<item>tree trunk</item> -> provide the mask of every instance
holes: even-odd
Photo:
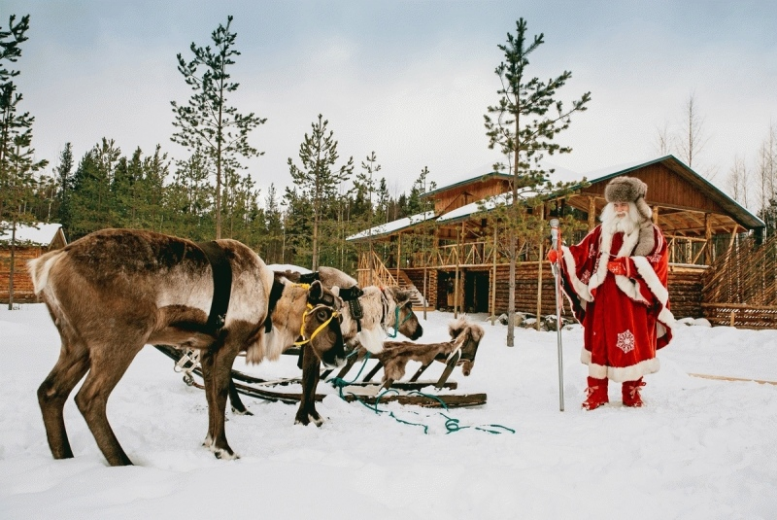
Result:
[[[10,262],[9,289],[9,293],[8,310],[13,310],[14,289],[15,261],[15,242],[16,220],[15,216],[12,221],[12,234],[11,239]]]

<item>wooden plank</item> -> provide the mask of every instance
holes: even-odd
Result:
[[[777,381],[741,378],[725,376],[721,376],[705,374],[695,373],[689,373],[688,375],[693,377],[733,382],[755,382],[761,384],[767,384],[777,386]]]

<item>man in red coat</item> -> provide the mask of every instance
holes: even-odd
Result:
[[[605,188],[606,205],[601,216],[602,222],[577,245],[562,248],[563,254],[561,261],[564,290],[570,300],[574,314],[584,327],[584,347],[580,361],[589,366],[587,397],[582,406],[590,411],[608,402],[608,379],[622,383],[623,405],[633,407],[643,406],[639,388],[645,385],[641,376],[659,371],[656,351],[668,344],[672,336],[671,328],[675,321],[669,307],[667,284],[668,264],[667,244],[659,228],[652,223],[652,211],[644,200],[647,190],[646,184],[637,178],[619,177],[612,180]]]

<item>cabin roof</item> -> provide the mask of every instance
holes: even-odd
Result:
[[[434,210],[419,214],[378,225],[351,236],[347,237],[346,241],[357,241],[369,238],[377,238],[393,234],[414,226],[425,221],[430,220],[435,218]]]
[[[695,187],[703,194],[716,203],[739,223],[748,229],[765,228],[765,222],[742,206],[703,177],[672,155],[668,155],[644,162],[627,163],[593,171],[583,175],[591,185],[605,183],[616,177],[628,174],[652,165],[661,164]],[[648,199],[651,194],[648,190]],[[578,183],[578,187],[583,185]]]
[[[493,171],[485,174],[480,174],[436,189],[425,193],[421,194],[421,198],[431,198],[444,192],[454,189],[460,188],[480,182],[484,182],[490,180],[499,180],[510,181],[513,175]]]
[[[62,232],[62,225],[53,223],[47,224],[39,223],[35,225],[17,224],[16,226],[15,239],[18,244],[27,245],[43,246],[47,247],[51,245],[56,238],[58,233]],[[0,227],[0,243],[10,244],[12,237],[11,222],[1,222]]]

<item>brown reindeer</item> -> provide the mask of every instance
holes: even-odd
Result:
[[[209,414],[208,433],[204,444],[219,458],[236,458],[225,437],[224,414],[232,364],[239,350],[246,350],[248,359],[257,362],[265,358],[275,359],[302,334],[308,340],[305,348],[328,365],[341,365],[344,356],[343,343],[332,292],[316,282],[308,288],[286,282],[280,289],[269,335],[264,333],[269,301],[274,282],[274,275],[255,252],[237,241],[223,240],[198,245],[187,240],[150,232],[112,229],[95,232],[63,248],[29,262],[36,294],[45,302],[62,340],[59,360],[37,391],[51,452],[56,459],[73,457],[63,418],[63,405],[76,384],[86,375],[85,381],[74,399],[103,454],[111,465],[131,465],[106,417],[107,398],[144,344],[164,344],[176,347],[199,349]]]
[[[344,341],[353,348],[363,348],[374,354],[379,354],[387,337],[395,338],[400,333],[413,340],[420,338],[423,333],[423,329],[412,308],[410,291],[394,287],[379,288],[373,285],[362,290],[358,300],[362,310],[363,317],[357,322],[351,314],[350,305],[344,305],[341,310],[343,320],[341,325]],[[315,392],[320,376],[320,361],[305,350],[301,361],[302,375],[302,396],[295,419],[295,424],[309,425],[311,421],[319,427],[324,421],[315,408]],[[357,287],[357,281],[345,273],[335,268],[323,266],[318,269],[316,276],[326,288],[340,292]],[[281,274],[293,280],[300,280],[300,273],[286,271]],[[234,407],[238,409],[234,398],[238,395],[234,391],[230,395]]]

